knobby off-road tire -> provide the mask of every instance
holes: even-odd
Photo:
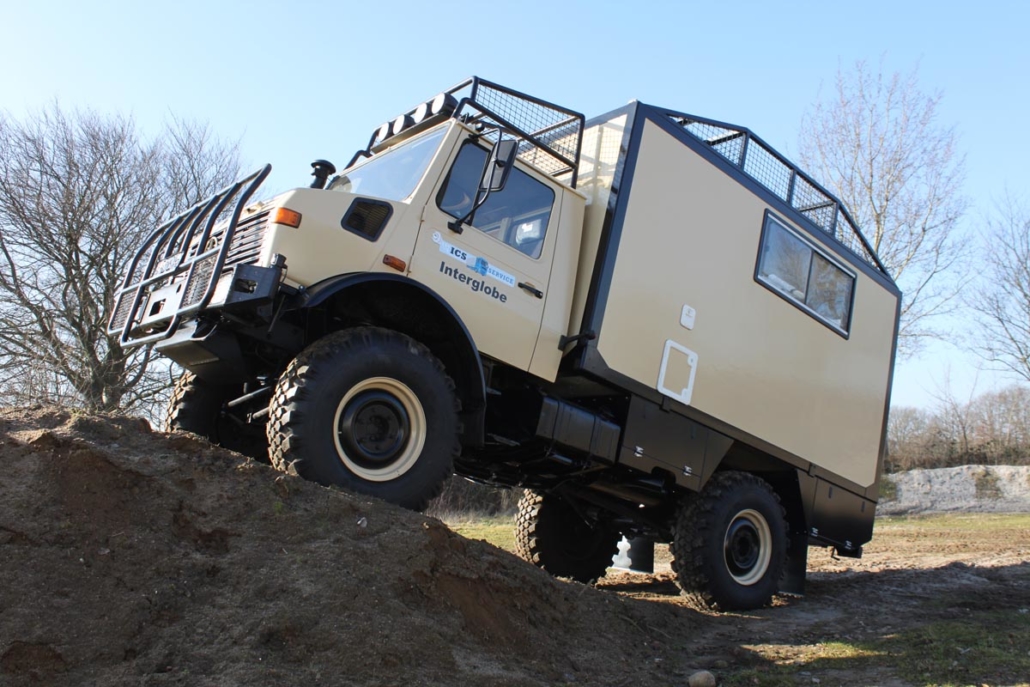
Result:
[[[786,560],[788,532],[784,510],[777,495],[766,481],[747,473],[728,471],[715,474],[701,492],[686,499],[677,513],[672,544],[673,568],[682,591],[700,605],[726,610],[753,609],[767,605],[777,591]]]
[[[223,415],[223,404],[242,394],[242,385],[219,385],[204,381],[188,371],[177,380],[167,407],[163,430],[169,432],[178,430],[187,431],[204,437],[218,445],[263,462],[268,463],[268,448],[263,429],[259,426],[239,424]]]
[[[381,328],[361,327],[329,334],[302,351],[287,367],[274,390],[267,429],[272,464],[281,471],[294,471],[302,477],[326,485],[336,485],[377,497],[410,509],[422,511],[452,473],[454,458],[460,453],[458,413],[461,408],[454,391],[455,386],[438,359],[423,345],[402,334]]]
[[[567,577],[585,583],[590,583],[604,576],[618,548],[620,534],[609,526],[587,523],[568,502],[556,496],[526,490],[519,503],[515,526],[516,550],[519,556],[557,577]]]

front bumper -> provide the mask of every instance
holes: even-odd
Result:
[[[272,298],[281,278],[282,264],[262,269],[253,265],[259,258],[267,225],[267,212],[254,212],[240,220],[246,204],[272,169],[267,166],[227,187],[206,201],[164,223],[147,238],[131,261],[125,277],[115,296],[108,334],[117,337],[123,349],[171,338],[181,324],[211,306],[223,308],[253,307]]]
[[[280,260],[274,267],[260,267],[249,265],[235,265],[230,275],[222,280],[230,286],[223,299],[208,308],[206,315],[186,319],[179,323],[173,332],[155,343],[155,350],[204,379],[216,383],[235,383],[248,380],[257,372],[252,366],[254,361],[246,352],[263,345],[276,349],[297,350],[303,345],[303,331],[276,318],[276,297],[280,298],[279,307],[284,306],[283,298],[289,299],[292,289],[280,286],[284,270]]]

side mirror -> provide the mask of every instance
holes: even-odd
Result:
[[[501,137],[494,145],[491,151],[490,157],[482,177],[479,190],[484,193],[503,190],[513,165],[518,149],[518,140]]]
[[[518,151],[518,139],[505,138],[498,132],[499,138],[492,148],[481,178],[474,203],[472,207],[465,216],[448,223],[448,227],[456,233],[462,233],[464,224],[472,222],[477,209],[483,205],[492,192],[503,190],[512,168]]]

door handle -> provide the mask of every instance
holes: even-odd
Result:
[[[522,288],[536,297],[542,299],[544,295],[543,291],[542,291],[531,284],[526,282],[519,282],[518,287]]]

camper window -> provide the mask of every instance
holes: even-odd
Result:
[[[771,215],[767,214],[763,229],[757,274],[757,280],[794,303],[803,310],[842,334],[848,334],[850,327],[850,319],[855,277]]]

